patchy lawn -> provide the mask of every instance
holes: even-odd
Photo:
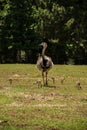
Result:
[[[55,65],[52,70],[49,71],[48,77],[49,87],[45,86],[45,88],[42,84],[42,87],[37,84],[37,80],[38,81],[42,82],[41,72],[36,69],[35,65],[27,64],[2,64],[4,65],[0,65],[0,130],[87,130],[87,66],[82,66],[60,65]]]

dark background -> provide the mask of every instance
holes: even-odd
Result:
[[[36,63],[36,62],[38,55],[41,51],[38,45],[43,41],[48,43],[48,47],[46,53],[47,54],[52,57],[54,63],[57,64],[87,64],[87,1],[85,0],[0,0],[0,63]]]

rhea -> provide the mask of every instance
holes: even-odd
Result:
[[[38,69],[42,72],[43,83],[44,85],[45,87],[45,85],[48,86],[48,78],[47,80],[48,76],[47,78],[48,72],[52,67],[53,65],[52,59],[49,57],[45,55],[45,52],[47,47],[47,43],[45,42],[43,42],[39,45],[43,47],[42,52],[41,56],[40,54],[37,61],[37,65],[36,63]]]

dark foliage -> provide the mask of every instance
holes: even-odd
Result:
[[[87,1],[85,0],[66,0],[68,1],[60,0],[8,0],[1,0],[0,3],[0,63],[36,63],[37,58],[39,53],[40,53],[40,50],[38,45],[43,41],[48,43],[48,47],[47,52],[49,56],[51,56],[55,64],[66,64],[70,62],[67,62],[71,59],[73,60],[75,64],[87,64],[87,21],[86,23],[87,15]]]

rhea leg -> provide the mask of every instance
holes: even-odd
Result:
[[[44,77],[44,72],[42,70],[42,73],[43,83],[45,86]]]
[[[46,71],[46,85],[48,85],[48,81],[47,76],[48,73]]]

